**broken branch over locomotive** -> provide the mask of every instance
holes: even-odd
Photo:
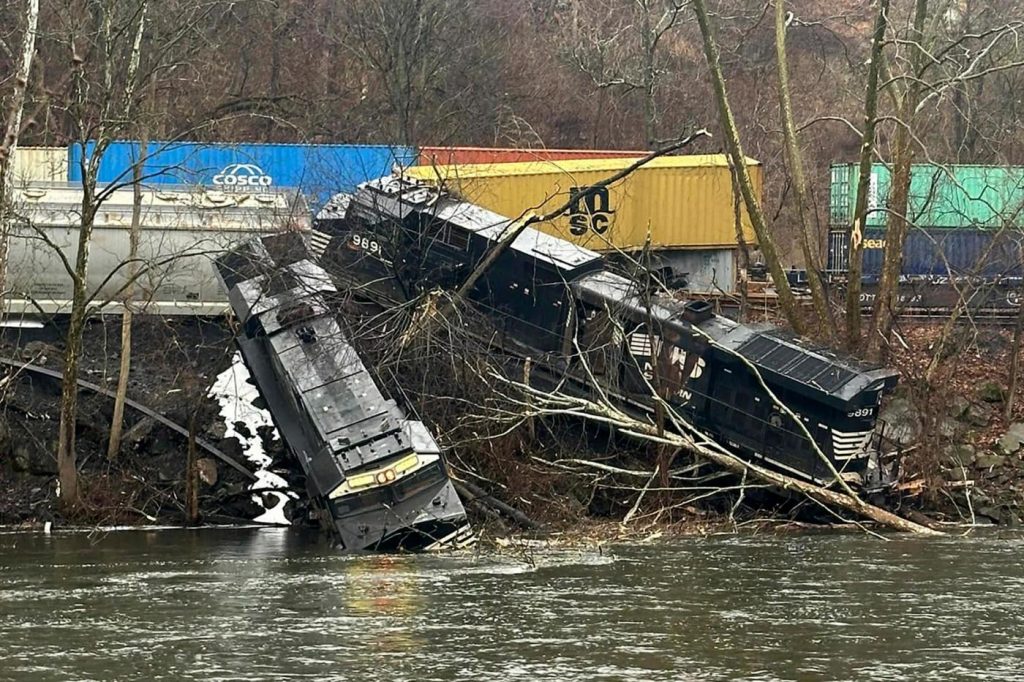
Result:
[[[604,394],[653,411],[656,392],[688,423],[703,430],[739,456],[816,483],[834,484],[836,474],[868,491],[884,489],[894,481],[897,467],[889,456],[883,456],[877,416],[882,394],[896,385],[896,372],[865,365],[806,344],[769,325],[744,325],[714,314],[708,304],[656,295],[649,277],[628,279],[608,270],[601,255],[531,228],[524,229],[477,282],[468,296],[488,313],[499,344],[582,386],[596,378]],[[419,183],[397,178],[384,178],[361,185],[354,196],[339,196],[318,215],[317,228],[333,237],[328,260],[338,275],[380,300],[406,300],[425,288],[458,286],[489,251],[514,231],[517,222]]]
[[[333,532],[344,550],[415,551],[470,544],[474,539],[464,509],[449,479],[441,450],[422,422],[408,418],[393,400],[385,398],[324,299],[336,290],[327,273],[308,259],[303,236],[294,233],[247,242],[216,261],[216,268],[241,327],[237,340],[243,358],[287,446],[304,473],[310,500],[322,524]]]

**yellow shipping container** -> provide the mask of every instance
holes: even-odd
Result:
[[[15,184],[22,184],[32,182],[66,182],[68,178],[68,150],[63,147],[19,147],[14,152],[12,169]]]
[[[658,157],[623,179],[572,206],[563,216],[537,228],[597,251],[642,249],[649,234],[653,248],[666,250],[728,248],[737,246],[732,183],[726,155],[690,155]],[[547,213],[566,203],[573,189],[592,186],[631,165],[636,159],[612,158],[541,162],[412,167],[405,172],[411,177],[447,186],[472,202],[508,217]],[[762,169],[758,160],[746,160],[759,199],[762,191]],[[741,211],[744,239],[749,244],[756,243],[746,210]]]

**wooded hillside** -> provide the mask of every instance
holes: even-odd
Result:
[[[671,0],[291,0],[170,0],[151,5],[141,55],[152,63],[151,138],[349,142],[570,147],[644,148],[702,126],[717,134],[718,121],[696,23],[688,5],[673,6]],[[928,10],[937,70],[953,81],[928,91],[917,136],[928,158],[944,162],[1024,163],[1019,93],[1023,84],[1016,33],[1024,16],[1024,7],[1010,0],[931,1]],[[788,50],[793,108],[820,223],[831,161],[856,161],[863,121],[864,87],[876,3],[850,0],[832,3],[797,0],[789,4]],[[743,0],[710,3],[726,78],[746,152],[766,163],[767,213],[787,225],[792,194],[784,157],[776,80],[775,39],[771,7]],[[78,136],[67,114],[72,67],[82,61],[88,76],[102,82],[98,28],[109,0],[44,0],[20,145],[62,145]],[[0,10],[5,42],[0,49],[0,95],[10,95],[25,17],[25,2],[8,2]],[[887,79],[897,78],[908,59],[911,2],[895,2],[890,23]],[[877,155],[887,160],[895,125],[883,117]],[[881,116],[893,115],[894,101],[882,93]],[[145,2],[119,2],[119,13],[133,13]],[[720,134],[705,146],[721,149]]]

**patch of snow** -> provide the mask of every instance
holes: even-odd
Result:
[[[250,486],[250,490],[257,491],[269,489],[277,489],[265,493],[254,495],[252,499],[265,508],[264,512],[252,520],[258,523],[276,525],[291,525],[284,513],[284,508],[289,498],[296,498],[295,493],[280,491],[289,486],[284,478],[279,475],[265,469],[256,471],[257,481]],[[273,498],[276,502],[268,507],[264,498]]]
[[[235,352],[230,367],[217,376],[207,395],[217,401],[226,428],[225,437],[234,437],[241,445],[244,456],[257,467],[255,474],[257,479],[249,488],[256,493],[251,499],[265,511],[252,520],[258,523],[277,525],[292,525],[283,512],[288,499],[298,498],[295,493],[282,491],[289,486],[284,478],[268,469],[273,459],[265,451],[260,431],[260,427],[270,427],[273,440],[280,440],[280,436],[272,421],[269,410],[258,408],[253,402],[260,396],[255,385],[249,382],[250,374],[242,359],[240,352]],[[240,430],[238,424],[244,425],[244,429]],[[258,493],[269,489],[276,489],[263,493]],[[268,506],[266,499],[273,501]]]

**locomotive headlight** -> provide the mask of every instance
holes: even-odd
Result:
[[[349,487],[353,489],[365,487],[374,483],[374,475],[371,473],[366,473],[349,478],[347,482]]]
[[[419,455],[413,454],[401,460],[395,464],[393,468],[396,474],[401,474],[416,468],[419,464]]]
[[[420,456],[413,454],[400,460],[390,467],[384,468],[355,475],[347,479],[328,496],[333,499],[352,493],[360,489],[376,485],[385,485],[395,481],[399,477],[418,468],[421,463]]]

